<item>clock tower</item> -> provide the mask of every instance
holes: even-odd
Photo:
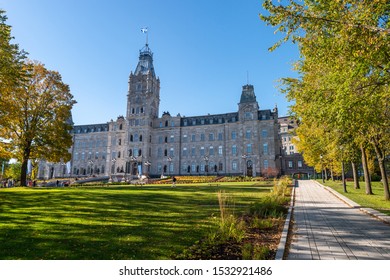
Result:
[[[153,127],[153,120],[157,118],[159,114],[160,92],[160,80],[156,76],[153,64],[153,54],[147,43],[140,51],[138,63],[134,73],[130,72],[127,100],[127,109],[126,118],[128,127],[127,132],[126,172],[132,175],[138,175],[148,173],[148,163],[150,162]]]

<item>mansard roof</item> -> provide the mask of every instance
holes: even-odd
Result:
[[[254,94],[254,89],[253,85],[250,85],[248,84],[243,86],[242,92],[240,100],[240,103],[250,103],[257,102],[256,99],[255,92]]]
[[[105,124],[95,124],[79,125],[73,126],[71,133],[75,134],[79,134],[97,132],[102,132],[107,131],[109,130],[109,126],[108,123],[103,123]]]

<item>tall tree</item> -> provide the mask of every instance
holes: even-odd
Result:
[[[42,63],[34,62],[28,62],[25,66],[24,70],[28,78],[13,93],[10,97],[3,101],[0,108],[2,115],[0,119],[0,137],[9,140],[8,149],[21,163],[21,185],[26,185],[27,181],[27,165],[29,159],[44,159],[51,161],[58,162],[62,160],[65,162],[71,158],[68,150],[73,142],[70,134],[71,124],[71,109],[75,102],[70,92],[69,86],[63,83],[61,76],[58,72],[47,70]]]
[[[0,9],[0,108],[6,107],[5,103],[12,95],[15,89],[23,80],[25,74],[23,70],[24,62],[26,55],[25,51],[20,51],[17,44],[12,44],[11,41],[13,38],[11,35],[11,27],[5,23],[7,18],[4,11]],[[6,147],[8,146],[8,142],[0,137],[0,157],[6,158],[10,159],[11,155]],[[0,110],[0,120],[3,116],[4,112]],[[1,128],[1,122],[0,124],[0,130]]]
[[[301,79],[285,79],[287,97],[296,101],[293,110],[303,123],[327,124],[328,131],[336,146],[332,149],[328,149],[328,154],[340,147],[344,154],[347,146],[347,155],[357,147],[369,143],[374,147],[381,169],[385,194],[385,199],[389,200],[389,188],[384,167],[384,160],[389,141],[390,69],[390,23],[389,19],[390,7],[388,0],[375,0],[371,1],[347,0],[329,1],[325,0],[309,1],[284,1],[283,5],[278,1],[266,0],[263,5],[270,15],[261,15],[262,20],[273,26],[278,26],[278,31],[285,32],[285,37],[271,48],[276,48],[279,44],[290,39],[298,44],[301,55],[301,59],[296,67],[301,76]],[[314,136],[307,133],[302,133],[301,137]],[[317,139],[324,136],[320,134]],[[306,147],[309,151],[312,147]]]

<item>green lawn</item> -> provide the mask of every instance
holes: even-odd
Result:
[[[344,193],[341,181],[334,181],[328,180],[330,181],[325,181],[325,185],[330,187],[352,200],[359,204],[363,207],[372,208],[377,210],[385,214],[390,215],[390,201],[386,201],[384,198],[384,191],[383,186],[381,182],[372,182],[372,188],[374,195],[365,195],[365,187],[364,182],[360,182],[360,189],[354,189],[354,182],[347,182],[347,193]],[[322,179],[317,181],[322,184]]]
[[[222,189],[231,195],[238,211],[243,210],[251,203],[268,194],[271,186],[253,186],[252,182],[223,184],[216,186],[185,186],[179,185],[175,188],[165,185],[136,187],[132,186],[121,186],[62,188],[22,188],[0,189],[0,259],[166,259],[170,259],[175,254],[179,253],[203,237],[213,223],[211,217],[219,215],[217,192]]]

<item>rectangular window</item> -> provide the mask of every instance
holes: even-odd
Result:
[[[251,137],[251,132],[252,131],[248,130],[246,132],[246,139],[250,139]]]
[[[232,155],[235,156],[236,156],[237,152],[237,147],[238,146],[234,145],[232,147]]]
[[[223,133],[218,133],[218,140],[221,141],[223,140]]]
[[[247,154],[252,154],[252,144],[247,144],[247,148],[246,151],[247,149]]]
[[[238,162],[234,161],[232,163],[232,170],[235,171],[237,170],[237,163]]]
[[[174,148],[170,148],[169,156],[172,157],[174,156]]]
[[[219,155],[223,155],[223,148],[224,147],[220,146],[218,148],[218,153]]]
[[[170,142],[173,143],[174,141],[174,135],[171,135],[170,138]]]
[[[183,142],[186,142],[184,143],[188,142],[188,138],[187,135],[184,135],[183,138]]]
[[[200,155],[203,156],[205,155],[205,151],[204,147],[201,147],[200,150]]]
[[[264,138],[268,137],[268,131],[264,129],[263,129],[261,133],[262,137]]]
[[[214,135],[215,134],[211,133],[209,135],[209,141],[214,141]]]
[[[186,157],[188,155],[187,148],[183,148],[183,157]]]
[[[298,165],[298,169],[301,169],[303,166],[303,164],[301,160],[298,160],[297,165]]]
[[[205,141],[205,136],[202,132],[201,137],[201,141]]]
[[[268,148],[268,143],[264,143],[263,146],[263,153],[264,155],[268,155],[268,151],[269,153]]]
[[[269,167],[269,165],[268,160],[264,160],[264,169],[268,169]]]
[[[288,161],[288,168],[291,169],[293,168],[293,161]]]
[[[191,170],[192,172],[196,172],[196,165],[194,164],[191,165]]]
[[[214,149],[215,148],[211,147],[209,149],[209,155],[212,156],[214,155]]]
[[[192,147],[191,151],[191,155],[194,156],[196,155],[196,151],[195,147]]]
[[[192,142],[195,142],[196,140],[196,135],[194,134],[192,134],[191,139]]]
[[[234,131],[232,131],[231,136],[232,140],[235,140],[237,136],[236,132]]]

